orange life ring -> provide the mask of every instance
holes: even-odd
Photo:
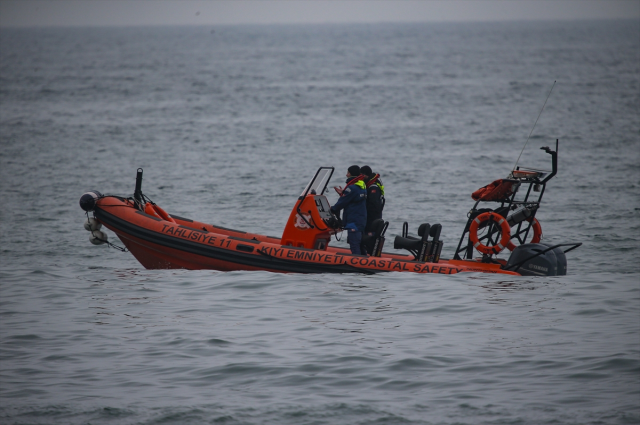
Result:
[[[493,212],[485,212],[476,217],[472,222],[469,229],[469,238],[475,248],[480,252],[484,254],[497,254],[505,248],[510,240],[510,227],[505,218],[498,214]],[[478,236],[478,229],[481,222],[492,220],[501,226],[501,239],[496,245],[488,246],[480,243]]]
[[[542,231],[541,226],[538,220],[534,216],[532,220],[531,217],[526,220],[532,222],[533,233],[533,237],[530,243],[540,243],[542,235]],[[512,252],[517,246],[511,239],[506,247]]]

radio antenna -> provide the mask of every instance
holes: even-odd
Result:
[[[549,98],[554,87],[556,83],[555,79],[554,82],[550,90],[538,116],[526,141],[522,149],[512,170],[513,171],[516,169],[517,165],[522,154],[530,138],[539,119]]]

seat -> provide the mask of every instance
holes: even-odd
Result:
[[[375,219],[371,225],[372,231],[363,234],[361,245],[368,254],[375,257],[380,257],[385,240],[384,235],[388,227],[389,222],[386,222],[382,219]]]
[[[407,234],[408,223],[404,223],[402,236],[396,236],[394,243],[394,249],[406,249],[414,255],[415,261],[426,262],[438,262],[442,248],[443,243],[440,239],[440,235],[442,227],[441,224],[430,225],[429,223],[424,223],[419,226],[418,231],[419,238],[414,237]],[[432,239],[428,240],[430,236]]]

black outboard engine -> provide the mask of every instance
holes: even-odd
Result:
[[[544,243],[542,244],[550,248],[554,247],[551,252],[555,254],[557,262],[557,275],[562,276],[567,274],[567,261],[565,253],[560,247],[551,245],[551,244]]]
[[[567,266],[566,257],[563,250],[557,246],[538,243],[527,243],[519,246],[512,252],[504,269],[517,272],[524,276],[549,276],[566,275]]]

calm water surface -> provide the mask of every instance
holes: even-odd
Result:
[[[0,31],[0,350],[0,424],[640,424],[640,267],[636,258],[640,236],[640,25],[632,20],[615,22],[392,25],[13,30]],[[133,192],[137,167],[145,168],[143,192],[171,213],[224,226],[280,236],[293,203],[318,166],[336,166],[335,185],[351,163],[368,164],[382,175],[387,190],[388,250],[406,220],[413,234],[422,222],[443,223],[444,258],[452,255],[472,204],[470,193],[511,171],[554,81],[555,86],[519,164],[549,169],[548,156],[538,149],[560,140],[558,176],[548,184],[539,218],[547,242],[583,242],[583,246],[569,254],[569,275],[549,278],[505,277],[476,274],[448,276],[393,273],[381,275],[283,275],[260,272],[144,270],[129,253],[90,244],[77,199],[88,189],[128,196]]]

